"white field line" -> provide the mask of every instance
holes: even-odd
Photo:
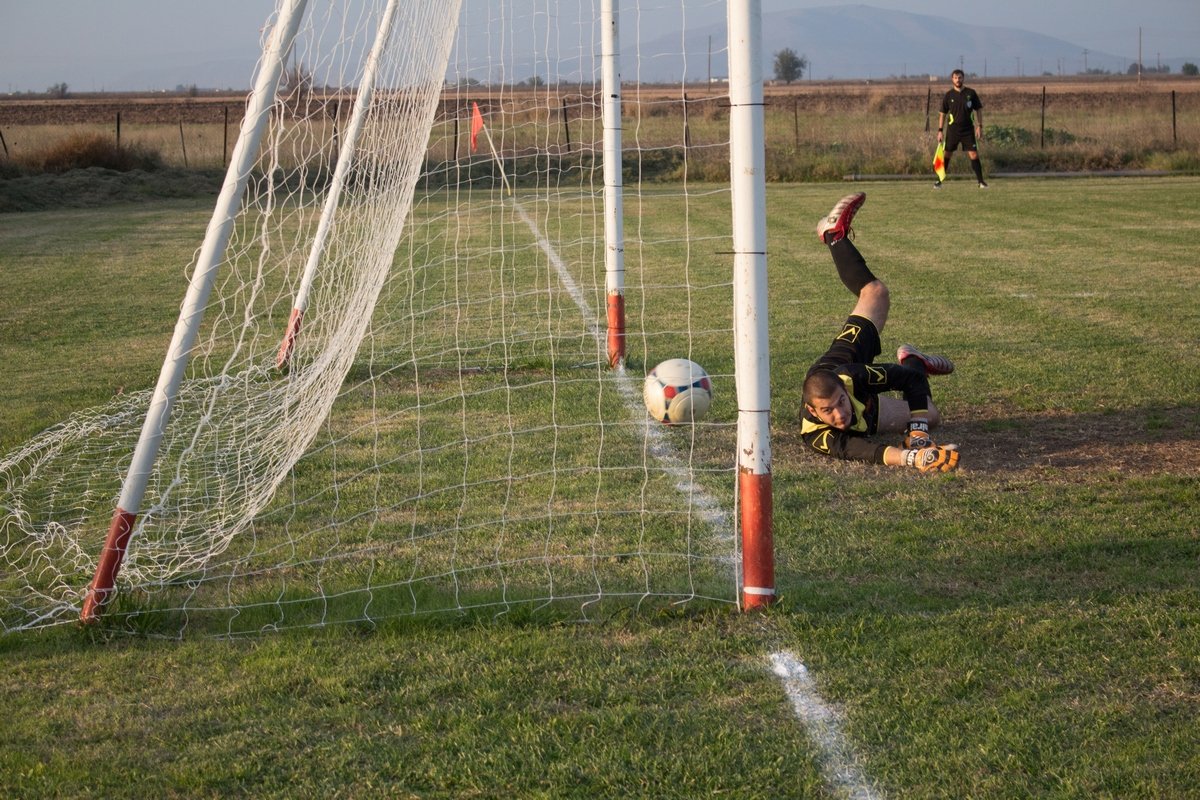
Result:
[[[842,723],[841,715],[822,699],[805,665],[791,653],[782,651],[771,655],[773,672],[779,677],[798,717],[808,730],[814,742],[819,747],[821,765],[826,782],[838,795],[856,800],[877,800],[883,796],[874,789],[871,781],[859,768],[852,752],[841,731]]]
[[[609,372],[632,420],[646,420],[646,434],[648,450],[675,482],[676,489],[687,498],[701,520],[707,524],[719,541],[732,543],[734,536],[733,517],[710,493],[693,481],[690,470],[682,466],[679,454],[660,427],[651,423],[645,411],[640,393],[626,371],[622,367]],[[607,348],[607,332],[595,322],[597,318],[587,299],[553,246],[540,231],[535,222],[515,200],[513,204],[520,218],[529,228],[554,267],[561,282],[577,306],[596,342],[603,361]]]
[[[851,752],[841,733],[839,715],[822,700],[804,664],[786,651],[771,655],[773,670],[780,678],[797,715],[819,748],[826,781],[836,793],[853,800],[878,800],[883,796],[871,789],[871,783],[857,767]],[[649,451],[675,480],[676,487],[699,511],[701,517],[719,538],[733,541],[733,516],[710,494],[692,481],[690,472],[681,466],[676,449],[659,428],[650,424],[638,392],[628,374],[621,368],[610,373],[631,417],[636,420],[647,420],[646,434]],[[561,282],[576,304],[596,340],[599,353],[604,354],[607,348],[606,333],[593,320],[597,319],[585,296],[550,242],[546,239],[521,205],[513,202],[515,209],[553,265]]]

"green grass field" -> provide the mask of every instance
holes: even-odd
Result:
[[[742,615],[720,604],[622,606],[584,621],[578,606],[447,613],[224,640],[200,621],[173,640],[63,627],[0,637],[4,726],[0,728],[1,793],[16,797],[838,797],[865,786],[885,797],[1184,798],[1200,784],[1200,405],[1196,244],[1200,230],[1200,178],[994,181],[987,193],[960,179],[935,192],[923,183],[771,185],[768,190],[776,573],[781,600],[770,612]],[[69,413],[152,384],[178,308],[183,272],[211,213],[209,202],[175,201],[160,204],[0,215],[0,451],[6,452]],[[795,421],[800,379],[852,305],[812,227],[840,195],[860,187],[869,193],[854,240],[893,294],[884,351],[905,340],[955,358],[958,370],[932,384],[947,424],[939,438],[962,446],[961,472],[931,478],[883,468],[821,461],[802,451]],[[694,191],[686,211],[648,195],[630,206],[626,234],[660,243],[628,254],[645,277],[629,298],[631,324],[646,333],[631,350],[632,372],[665,353],[655,331],[693,326],[702,361],[717,376],[731,370],[727,324],[709,299],[728,282],[727,195]],[[799,718],[770,661],[784,651],[805,664],[821,698],[835,710],[840,751]],[[672,295],[671,253],[687,251],[699,306],[659,315],[656,305]],[[728,441],[735,408],[730,380],[714,415],[713,440]],[[831,772],[848,762],[863,784],[842,783]],[[702,465],[722,458],[699,443]],[[570,240],[566,223],[547,235]],[[568,262],[589,251],[565,246]]]

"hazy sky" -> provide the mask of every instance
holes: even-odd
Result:
[[[182,83],[217,88],[247,88],[251,78],[236,79],[254,65],[259,49],[259,29],[276,4],[271,0],[0,0],[0,92],[40,91],[63,81],[76,91],[171,89]],[[986,3],[967,3],[962,0],[868,0],[865,5],[944,17],[971,24],[1024,29],[1047,34],[1095,50],[1136,60],[1141,27],[1143,62],[1152,66],[1158,58],[1200,58],[1200,0],[996,0]],[[630,15],[637,13],[642,30],[659,32],[679,19],[682,4],[690,24],[707,23],[723,17],[724,3],[717,0],[618,0],[624,36]],[[762,0],[764,12],[801,8],[860,4],[833,0]],[[548,0],[464,0],[465,5],[487,3],[489,8],[512,5],[545,9]],[[579,0],[575,5],[596,6],[598,0]],[[847,32],[847,47],[853,47],[853,32]]]

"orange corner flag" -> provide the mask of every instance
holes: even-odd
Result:
[[[933,168],[937,176],[939,181],[945,181],[944,142],[939,142],[936,149],[933,161]]]
[[[473,153],[477,148],[477,139],[479,132],[483,129],[484,125],[483,117],[476,102],[472,102],[473,110],[472,115],[470,145]]]

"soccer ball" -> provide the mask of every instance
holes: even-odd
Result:
[[[676,358],[664,361],[649,372],[644,383],[644,401],[648,411],[653,418],[666,424],[674,424],[700,421],[707,413],[713,398],[712,383],[706,371],[699,365],[687,359]]]

